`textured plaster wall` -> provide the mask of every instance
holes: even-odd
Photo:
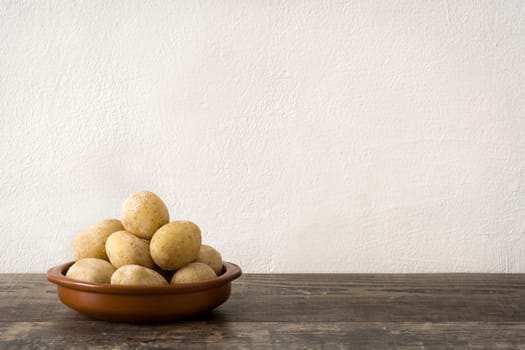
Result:
[[[42,272],[52,265],[70,260],[74,235],[97,220],[118,215],[121,203],[134,190],[149,189],[158,193],[170,207],[173,219],[191,219],[201,226],[205,241],[217,247],[226,259],[240,264],[246,272],[424,272],[451,271],[525,272],[525,2],[519,1],[12,1],[0,1],[0,272]]]

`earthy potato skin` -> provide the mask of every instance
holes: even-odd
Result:
[[[198,226],[192,222],[188,221],[174,221],[161,227],[153,236],[150,243],[150,254],[155,263],[161,268],[165,270],[175,270],[197,259],[201,244],[201,232]]]
[[[117,269],[113,274],[111,278],[111,284],[124,285],[169,285],[166,279],[154,270],[138,265],[126,265]]]
[[[111,277],[115,270],[115,269],[110,263],[105,260],[94,258],[85,258],[77,261],[69,268],[66,274],[67,277],[78,280],[83,282],[94,283],[110,283]]]
[[[147,241],[138,237],[124,230],[115,232],[108,237],[105,247],[110,263],[116,268],[126,265],[140,265],[145,267],[152,268],[154,264],[149,252],[149,245]]]
[[[169,213],[167,208],[163,201],[154,193],[149,191],[140,191],[134,193],[124,201],[121,212],[121,217],[124,228],[129,232],[130,232],[141,238],[149,240],[158,229],[169,222]]]
[[[108,219],[96,223],[77,235],[73,244],[73,251],[74,259],[77,261],[84,258],[95,258],[108,260],[105,248],[105,244],[108,237],[114,232],[125,229],[122,224],[118,219]]]
[[[195,262],[187,265],[176,271],[171,280],[171,284],[190,283],[204,281],[212,279],[217,277],[217,276],[211,267],[203,263]]]
[[[222,260],[221,254],[217,250],[210,246],[202,244],[197,258],[196,262],[200,262],[205,264],[211,267],[217,276],[221,274],[223,265]]]

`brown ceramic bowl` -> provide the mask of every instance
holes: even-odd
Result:
[[[91,283],[87,283],[72,279],[65,276],[68,269],[74,262],[70,262],[51,268],[47,273],[47,279],[51,282],[57,284],[57,293],[60,300],[66,305],[93,318],[110,321],[135,323],[156,322],[179,320],[216,308],[229,298],[231,290],[231,281],[241,276],[241,270],[237,265],[227,262],[223,262],[223,271],[217,278],[207,281],[177,285],[159,286],[131,286]]]

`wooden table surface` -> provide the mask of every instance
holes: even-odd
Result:
[[[121,324],[92,320],[64,306],[57,298],[55,286],[47,282],[44,274],[0,274],[0,349],[167,349],[264,348],[287,349],[303,348],[314,349],[380,349],[384,348],[415,349],[525,349],[525,275],[519,274],[246,274],[233,283],[232,295],[226,303],[214,311],[191,320],[173,323],[143,325]]]

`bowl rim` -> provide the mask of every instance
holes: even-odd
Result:
[[[76,261],[72,261],[55,266],[49,269],[46,274],[48,281],[63,287],[76,290],[105,294],[177,294],[200,291],[218,287],[228,283],[237,278],[242,274],[240,267],[235,264],[229,262],[223,261],[223,273],[216,278],[206,281],[176,285],[147,286],[145,285],[115,285],[100,283],[92,283],[84,282],[66,277],[65,274],[69,268]]]

